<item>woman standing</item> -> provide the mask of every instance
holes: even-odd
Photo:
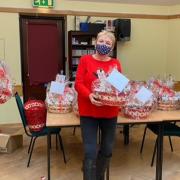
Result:
[[[85,155],[83,165],[83,180],[104,180],[104,174],[112,156],[112,150],[114,142],[117,119],[119,109],[118,107],[108,106],[102,105],[100,101],[98,101],[96,95],[92,93],[91,86],[93,81],[97,79],[97,72],[102,70],[106,73],[113,69],[113,68],[117,68],[120,73],[121,71],[121,66],[119,60],[109,57],[110,53],[113,49],[115,42],[115,38],[113,33],[106,31],[101,31],[97,36],[95,47],[96,49],[96,53],[92,55],[86,55],[81,57],[78,67],[76,76],[75,87],[78,93],[78,104],[80,116],[80,122],[82,133],[83,143]],[[97,135],[98,127],[101,131],[101,142],[100,147],[97,153]]]

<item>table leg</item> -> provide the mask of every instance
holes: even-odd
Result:
[[[109,180],[109,174],[110,168],[110,164],[109,164],[106,170],[106,180]]]
[[[47,140],[47,161],[48,175],[48,180],[50,180],[50,137],[51,139],[50,131],[48,131]]]
[[[129,144],[129,125],[124,125],[123,128],[124,140],[124,144],[127,145]]]
[[[156,180],[162,180],[162,173],[163,157],[163,135],[164,127],[163,123],[161,123],[157,126],[159,126],[158,134],[157,147],[157,151],[156,166]]]

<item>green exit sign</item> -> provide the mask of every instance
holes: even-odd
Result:
[[[47,7],[47,8],[55,6],[54,5],[54,0],[33,0],[33,7]]]

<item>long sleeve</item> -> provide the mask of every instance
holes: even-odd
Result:
[[[122,67],[120,61],[118,59],[118,64],[117,65],[118,71],[122,73]]]
[[[87,67],[88,69],[86,62],[85,63],[86,59],[86,56],[84,56],[80,58],[80,62],[78,66],[77,72],[76,73],[75,88],[78,93],[78,94],[82,94],[80,95],[88,98],[90,93],[91,93],[89,89],[85,86],[85,83],[84,78],[87,71]]]

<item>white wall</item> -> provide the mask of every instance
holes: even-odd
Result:
[[[179,81],[180,79],[180,20],[178,19],[174,19],[176,20],[170,20],[168,23],[168,48],[167,63],[167,67],[166,71],[168,74],[172,74],[175,79]]]
[[[179,50],[180,36],[178,31],[180,27],[179,19],[175,20],[142,19],[132,19],[132,28],[131,41],[123,43],[118,43],[118,58],[120,58],[122,63],[124,72],[130,79],[145,80],[153,75],[168,73],[172,73],[177,78],[175,79],[180,80],[179,66],[180,68],[179,59],[180,55]],[[168,6],[151,6],[133,5],[129,5],[110,3],[79,2],[67,0],[56,0],[56,10],[70,10],[98,12],[130,13],[159,15],[178,14],[180,11],[180,6],[166,7]],[[17,85],[21,85],[20,48],[19,25],[19,15],[16,13],[0,13],[0,37],[5,43],[5,61],[9,66]],[[14,98],[13,98],[5,104],[0,105],[0,123],[11,123],[20,122],[19,116]],[[8,0],[4,1],[0,1],[0,7],[32,8],[31,4],[31,0]],[[69,16],[67,18],[67,24],[68,30],[73,29],[73,17]],[[42,12],[47,10],[40,9]]]
[[[167,52],[167,42],[168,22],[165,20],[140,19],[132,19],[132,29],[131,40],[128,42],[124,42],[118,43],[118,56],[121,60],[123,66],[124,72],[130,79],[139,80],[146,80],[152,76],[162,75],[164,74],[166,70]]]
[[[20,56],[20,47],[19,28],[19,16],[18,14],[6,13],[0,13],[0,39],[2,39],[4,43],[1,47],[0,51],[4,51],[3,53],[3,57],[1,57],[5,62],[8,66],[9,68],[15,84],[21,84],[21,75]],[[7,103],[0,105],[0,123],[9,123],[20,122],[19,114],[16,107],[14,98],[10,99]]]
[[[117,49],[117,56],[121,61],[123,69],[124,74],[131,79],[138,80],[147,80],[150,76],[164,75],[166,71],[167,51],[167,46],[168,22],[167,20],[149,19],[131,19],[131,40],[124,42],[118,42]],[[75,26],[74,23],[74,16],[68,16],[68,30],[73,30]],[[111,18],[93,17],[89,20],[92,22],[99,20],[103,21],[109,19],[113,19]],[[80,17],[81,21],[85,21],[86,17]]]

